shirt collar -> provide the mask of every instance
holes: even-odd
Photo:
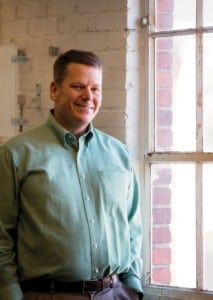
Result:
[[[78,147],[78,139],[70,132],[61,126],[56,120],[53,115],[54,109],[50,110],[49,115],[47,121],[47,125],[54,133],[57,138],[60,142],[60,143],[64,145],[68,144],[68,145],[73,147],[76,148]],[[89,142],[93,136],[94,132],[94,128],[92,124],[89,124],[89,126],[87,132],[83,135],[81,136],[79,140],[84,140],[86,145],[88,146]]]

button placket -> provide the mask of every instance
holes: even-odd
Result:
[[[87,177],[87,163],[85,166],[85,158],[87,149],[83,146],[81,142],[80,141],[79,147],[80,145],[77,155],[77,168],[78,170],[82,193],[84,203],[85,211],[87,217],[88,223],[88,227],[90,236],[91,246],[91,250],[92,272],[92,276],[97,277],[97,276],[100,271],[97,264],[97,260],[98,250],[99,246],[97,242],[97,234],[95,228],[96,221],[95,214],[95,209],[93,201],[91,204],[91,196],[89,192],[90,190],[90,177]]]

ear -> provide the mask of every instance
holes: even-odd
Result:
[[[57,99],[57,95],[58,87],[55,81],[52,81],[50,85],[50,97],[52,101],[56,101]]]

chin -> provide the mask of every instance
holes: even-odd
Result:
[[[92,122],[93,118],[78,118],[79,123],[80,123],[86,126],[90,124]]]
[[[79,116],[79,119],[83,121],[82,122],[86,123],[90,123],[93,119],[95,116],[94,114],[85,114],[87,115],[83,115]]]

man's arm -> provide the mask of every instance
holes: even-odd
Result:
[[[8,149],[4,145],[0,149],[0,271],[0,300],[20,300],[22,297],[22,293],[18,282],[17,269],[16,262],[15,264],[16,255],[15,251],[16,247],[16,226],[18,214],[17,187],[17,182],[15,168],[13,163],[12,156]]]
[[[142,292],[141,282],[142,270],[141,248],[142,238],[142,226],[140,210],[140,200],[138,184],[133,170],[132,169],[131,179],[131,183],[129,188],[128,205],[128,217],[130,233],[131,255],[130,262],[131,260],[131,266],[128,271],[128,272],[121,274],[121,280],[128,286],[139,293]]]

